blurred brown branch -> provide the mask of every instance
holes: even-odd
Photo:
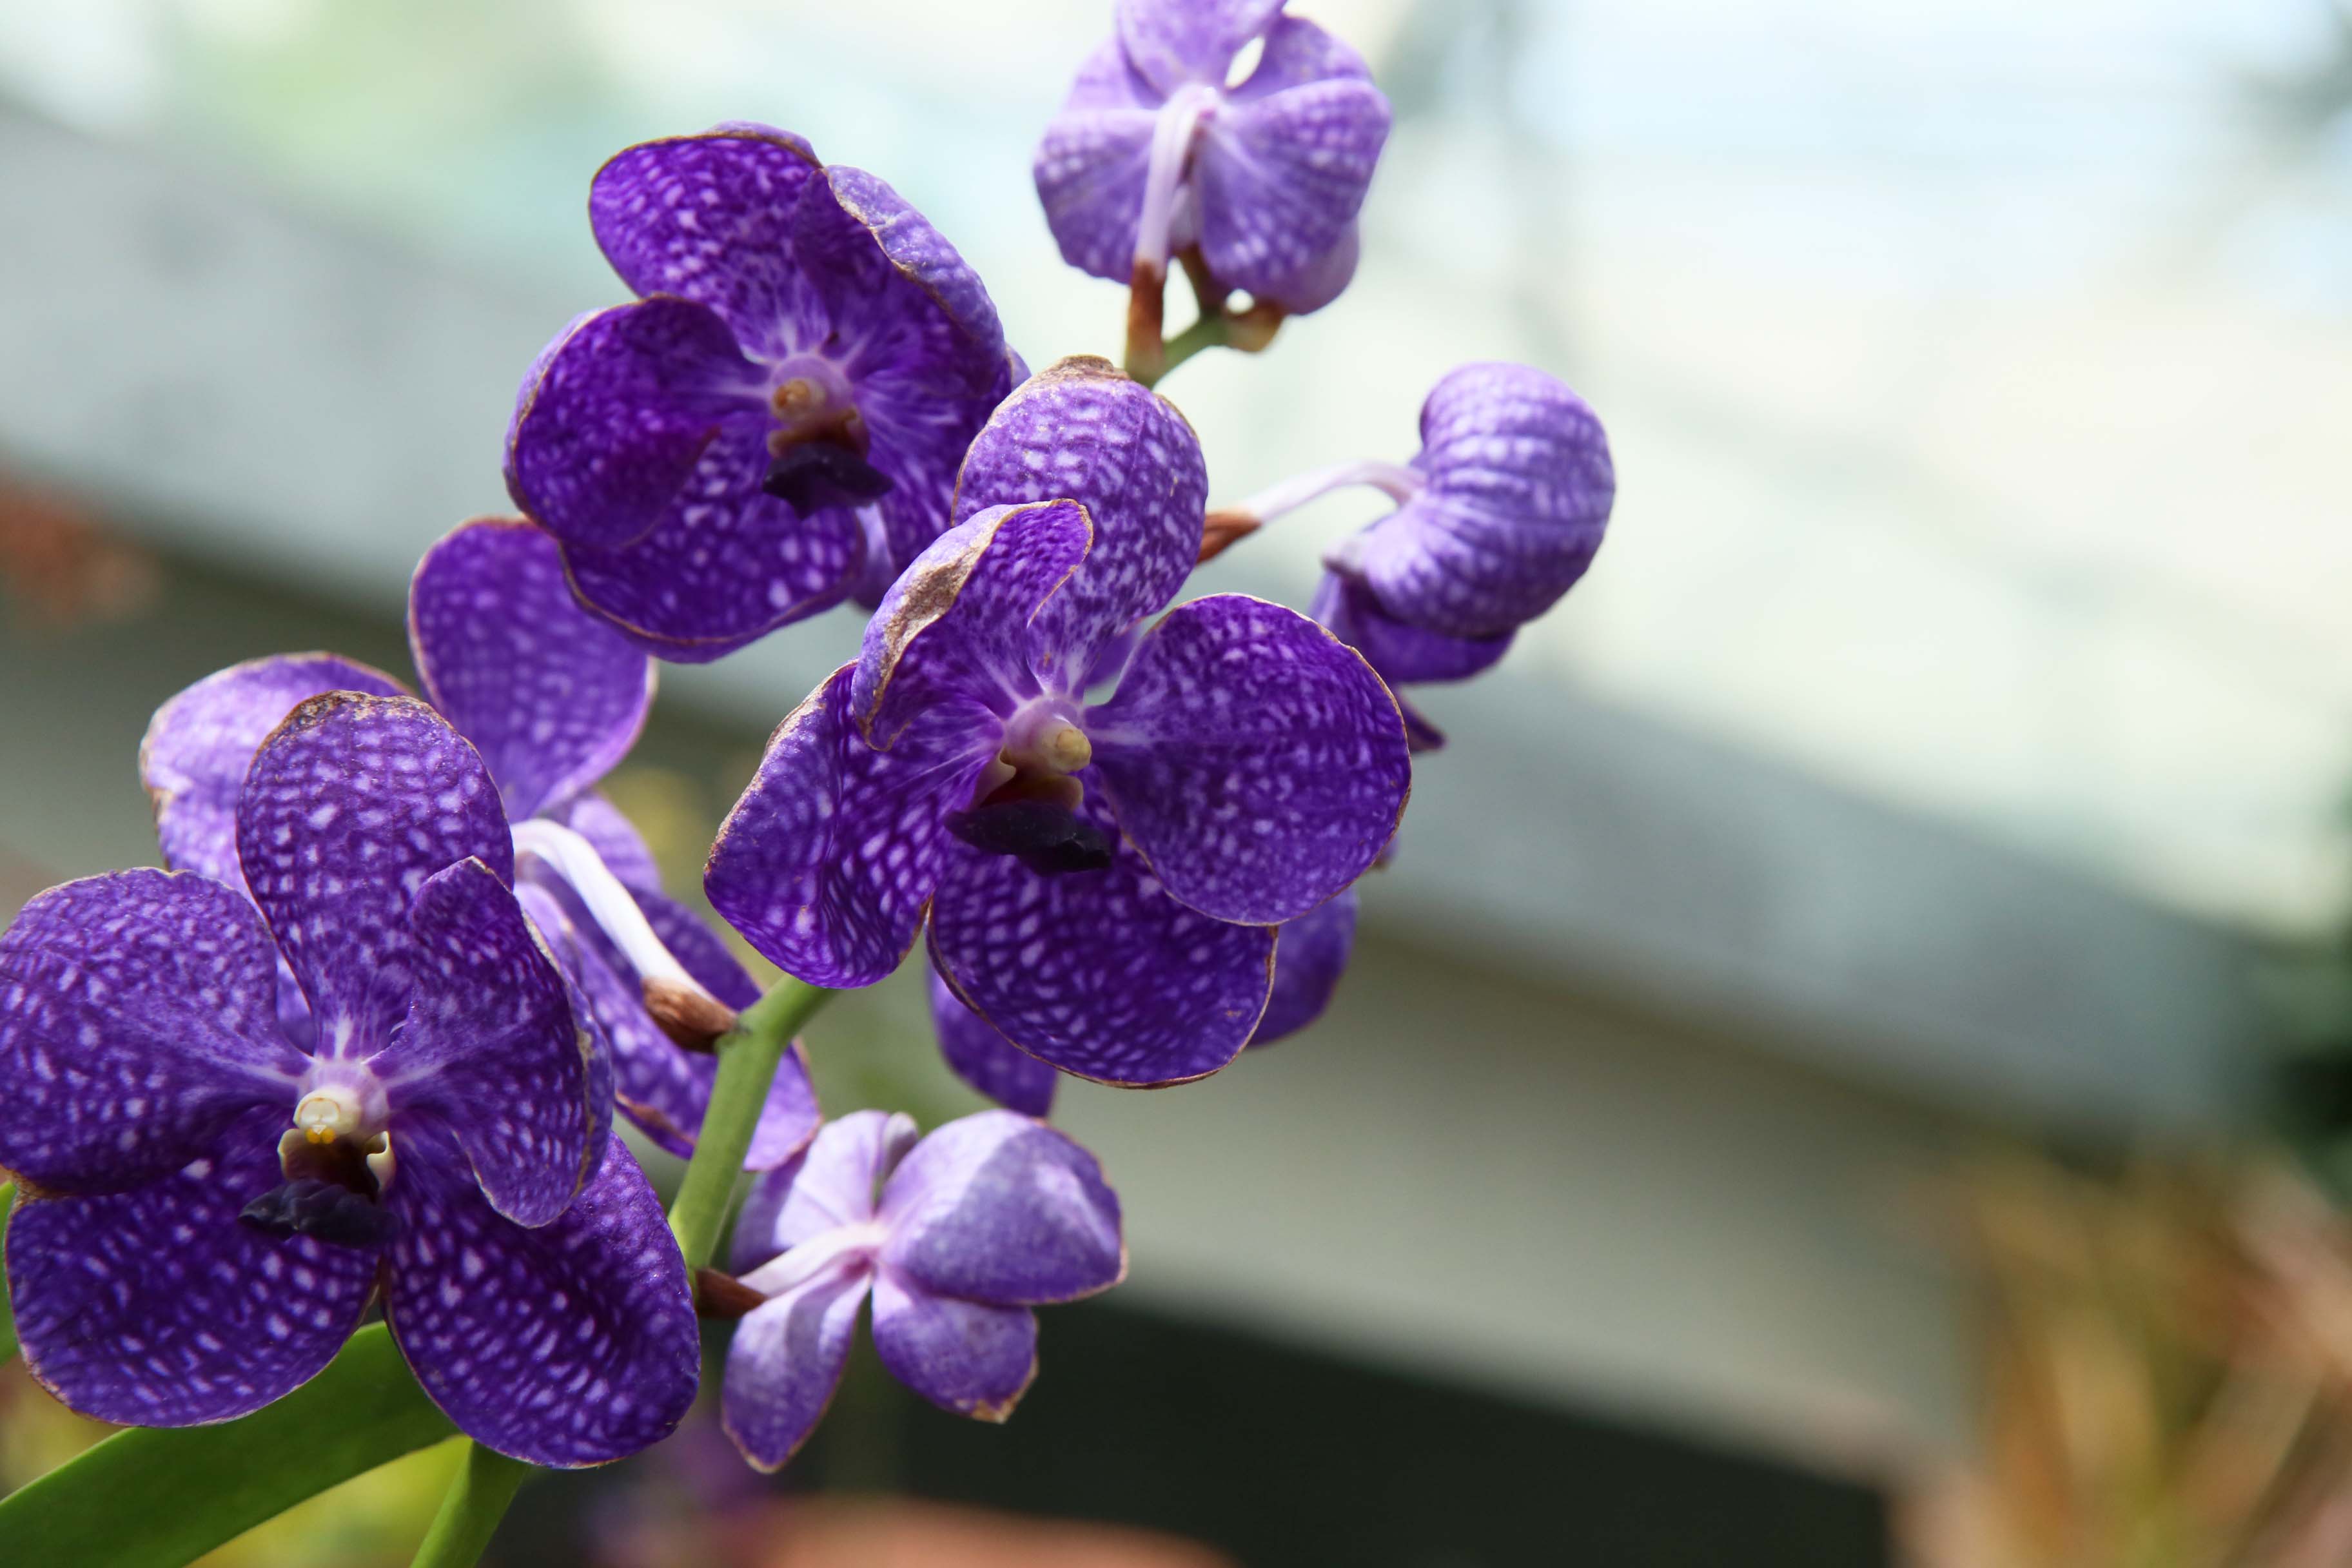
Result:
[[[0,473],[0,588],[25,622],[46,628],[63,629],[90,622],[108,623],[130,618],[153,602],[161,582],[153,558],[141,548],[115,535],[94,512],[66,497],[19,483]]]

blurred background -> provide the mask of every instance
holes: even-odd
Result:
[[[2352,630],[2346,426],[2352,364],[2352,14],[2326,0],[1297,0],[1365,53],[1397,109],[1352,290],[1255,357],[1204,355],[1163,384],[1204,437],[1216,502],[1337,459],[1411,455],[1421,395],[1456,362],[1517,358],[1562,375],[1608,422],[1622,483],[1611,539],[1590,578],[1486,679],[1424,703],[1454,744],[1423,762],[1396,865],[1367,884],[1357,964],[1320,1026],[1195,1088],[1137,1096],[1066,1081],[1059,1119],[1103,1155],[1129,1208],[1133,1276],[1110,1300],[1047,1317],[1041,1382],[1009,1426],[976,1427],[914,1403],[867,1363],[782,1489],[756,1485],[708,1430],[612,1471],[534,1484],[493,1550],[505,1563],[1285,1563],[2321,1564],[2352,1556],[2352,1259],[2336,1206],[2352,1107]],[[402,595],[416,554],[465,516],[504,510],[498,443],[522,369],[572,314],[620,299],[583,221],[589,175],[627,142],[749,117],[892,180],[978,267],[1028,360],[1118,351],[1123,293],[1060,265],[1028,182],[1034,139],[1109,17],[1105,0],[0,0],[0,910],[54,881],[155,858],[134,752],[157,702],[236,658],[323,646],[404,672]],[[686,888],[767,731],[856,642],[844,611],[708,670],[667,670],[656,723],[614,788]],[[808,1038],[827,1107],[966,1110],[905,976],[827,1012]],[[426,1452],[223,1552],[222,1563],[404,1563],[446,1468]],[[1305,604],[1319,552],[1370,504],[1334,498],[1226,554],[1201,583]],[[93,1436],[8,1372],[0,1386],[0,1486],[19,1483]]]

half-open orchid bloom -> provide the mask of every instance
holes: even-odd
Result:
[[[756,1182],[737,1224],[733,1260],[741,1283],[766,1299],[740,1321],[727,1361],[722,1405],[724,1426],[751,1464],[768,1471],[783,1465],[816,1426],[841,1379],[863,1302],[872,1294],[874,1344],[883,1364],[903,1384],[943,1408],[988,1421],[1005,1420],[1037,1371],[1035,1306],[1078,1300],[1115,1286],[1127,1271],[1120,1208],[1094,1156],[1056,1131],[1008,1110],[989,1110],[949,1123],[919,1141],[912,1119],[867,1110],[826,1125],[802,1158]]]
[[[1390,107],[1357,53],[1314,24],[1284,15],[1284,0],[1118,0],[1114,36],[1087,59],[1034,155],[1034,176],[1051,228],[1066,262],[1096,277],[1155,289],[1174,257],[1194,248],[1213,282],[1300,315],[1321,308],[1342,291],[1357,266],[1357,217],[1391,123]],[[1237,58],[1255,43],[1263,50],[1245,79],[1231,83]]]
[[[511,832],[517,893],[572,985],[581,1019],[608,1049],[618,1106],[657,1144],[682,1158],[691,1153],[716,1077],[716,1058],[702,1047],[760,994],[757,985],[699,917],[663,893],[653,858],[633,826],[594,787],[635,744],[652,695],[654,668],[646,656],[572,601],[554,542],[520,520],[476,520],[428,550],[412,582],[409,624],[412,654],[430,701],[481,756]],[[260,658],[210,676],[159,709],[141,753],[167,864],[242,888],[234,814],[253,752],[299,702],[330,690],[398,696],[402,685],[382,671],[322,654]],[[803,1056],[795,1046],[778,1071],[747,1162],[755,1170],[780,1164],[814,1135],[819,1117]],[[289,983],[284,1000],[288,1030],[299,1039],[312,1027],[301,996]]]
[[[226,1420],[270,1403],[323,1368],[376,1298],[420,1384],[460,1428],[494,1449],[542,1465],[576,1466],[617,1458],[667,1436],[692,1401],[698,1375],[697,1331],[684,1266],[651,1187],[609,1127],[611,1083],[510,889],[513,850],[496,788],[474,749],[421,701],[341,691],[303,701],[251,759],[232,814],[243,889],[194,873],[131,870],[69,883],[32,900],[0,941],[0,1159],[25,1191],[6,1233],[6,1268],[27,1368],[68,1405],[104,1420],[167,1427]],[[310,1027],[298,1042],[279,1026],[279,961],[299,985]]]
[[[1336,489],[1366,485],[1391,497],[1397,508],[1326,553],[1327,574],[1310,613],[1370,660],[1391,686],[1460,680],[1486,669],[1504,655],[1518,626],[1546,612],[1584,575],[1601,542],[1616,489],[1604,428],[1591,408],[1559,380],[1530,366],[1477,362],[1449,372],[1428,395],[1421,414],[1422,449],[1409,465],[1367,460],[1308,472],[1209,517],[1204,559],[1282,514]],[[1433,749],[1444,738],[1407,708],[1417,750]]]
[[[1327,1008],[1351,954],[1358,904],[1357,893],[1350,889],[1279,929],[1270,998],[1246,1048],[1272,1044],[1311,1024]],[[1051,1114],[1060,1071],[1018,1047],[962,1002],[933,968],[928,974],[931,1016],[944,1062],[968,1088],[1008,1109],[1042,1120]]]
[[[580,317],[541,356],[525,379],[509,434],[506,473],[514,501],[557,540],[580,601],[666,660],[707,662],[854,595],[868,605],[947,522],[956,468],[973,434],[1020,374],[986,289],[951,246],[884,182],[857,169],[822,163],[803,138],[764,126],[730,122],[703,134],[646,142],[619,153],[594,176],[589,211],[597,242],[637,301]]]
[[[773,963],[816,985],[867,985],[898,967],[928,919],[932,964],[957,995],[1009,1040],[1066,1071],[1130,1087],[1186,1081],[1227,1064],[1255,1032],[1269,995],[1276,931],[1347,889],[1391,840],[1410,784],[1410,760],[1397,704],[1360,656],[1303,615],[1240,595],[1198,598],[1141,626],[1181,590],[1201,545],[1205,475],[1196,438],[1173,408],[1100,360],[1072,359],[1033,378],[1006,401],[975,441],[959,481],[959,523],[908,568],[868,626],[862,652],[787,719],[715,846],[705,879],[715,908]]]

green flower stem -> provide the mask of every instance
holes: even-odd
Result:
[[[1224,345],[1229,340],[1228,319],[1221,313],[1204,314],[1165,343],[1158,374],[1148,377],[1135,377],[1148,387],[1153,386],[1169,373],[1192,357],[1206,349]]]
[[[0,1555],[11,1563],[107,1564],[109,1568],[178,1568],[319,1492],[395,1458],[455,1436],[455,1429],[411,1377],[385,1327],[379,1323],[361,1330],[317,1378],[248,1416],[213,1426],[124,1429],[0,1500]]]
[[[835,994],[786,975],[739,1017],[735,1029],[717,1042],[719,1068],[703,1126],[668,1218],[689,1272],[711,1265],[718,1250],[739,1176],[775,1073],[797,1030]]]
[[[0,1364],[4,1364],[16,1353],[18,1342],[15,1330],[10,1298],[5,1270],[0,1270]],[[13,1183],[0,1184],[0,1246],[4,1246],[9,1214],[13,1207],[15,1193]]]
[[[466,1443],[466,1458],[444,1499],[439,1510],[412,1562],[412,1568],[471,1568],[489,1541],[531,1466],[470,1442]]]

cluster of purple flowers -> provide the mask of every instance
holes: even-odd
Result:
[[[664,1151],[692,1157],[706,1129],[722,1042],[761,992],[719,933],[663,889],[647,845],[596,786],[633,746],[654,693],[655,659],[705,662],[849,598],[873,609],[859,648],[783,721],[709,856],[709,902],[752,950],[811,986],[873,984],[925,942],[939,1041],[952,1070],[1002,1106],[919,1136],[909,1119],[865,1110],[823,1125],[800,1047],[787,1052],[737,1164],[757,1173],[734,1232],[724,1418],[752,1464],[782,1464],[823,1414],[866,1300],[883,1363],[941,1407],[1001,1420],[1035,1371],[1036,1307],[1106,1289],[1126,1272],[1119,1205],[1092,1156],[1045,1122],[1060,1074],[1135,1088],[1195,1080],[1318,1016],[1349,963],[1359,879],[1389,852],[1430,727],[1394,689],[1479,673],[1583,574],[1601,538],[1614,484],[1599,422],[1557,379],[1524,365],[1466,364],[1429,393],[1412,461],[1342,463],[1213,512],[1202,444],[1171,403],[1107,360],[1068,357],[1030,374],[972,268],[887,184],[766,126],[734,124],[626,149],[593,178],[593,230],[635,301],[573,321],[526,374],[505,446],[517,518],[469,521],[426,552],[410,589],[415,685],[325,653],[260,658],[199,681],[158,711],[140,758],[167,866],[71,882],[36,898],[0,939],[0,1163],[19,1184],[5,1258],[27,1365],[68,1405],[109,1420],[166,1426],[234,1418],[301,1384],[378,1308],[427,1394],[478,1442],[541,1465],[604,1462],[667,1436],[698,1386],[697,1282],[612,1114]],[[1355,269],[1359,214],[1391,117],[1360,58],[1274,0],[1118,0],[1115,36],[1090,58],[1036,154],[1036,186],[1066,259],[1157,300],[1172,258],[1191,271],[1207,313],[1244,291],[1261,325],[1329,304]],[[1235,593],[1181,598],[1196,563],[1316,495],[1362,483],[1397,504],[1330,552],[1307,613]]]

